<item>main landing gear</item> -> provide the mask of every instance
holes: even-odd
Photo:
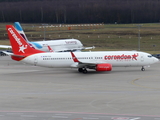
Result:
[[[88,72],[86,68],[82,67],[84,68],[78,68],[78,71],[83,73],[86,74]]]
[[[144,65],[143,67],[142,65],[141,71],[145,71]]]

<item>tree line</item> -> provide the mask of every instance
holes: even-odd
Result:
[[[160,14],[159,16],[160,8],[160,0],[0,0],[0,22],[13,22],[17,21],[25,23],[65,23],[69,24],[74,23],[151,23],[160,22]]]

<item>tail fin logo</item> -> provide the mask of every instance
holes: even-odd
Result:
[[[23,45],[19,47],[19,53],[20,51],[24,53],[25,53],[24,50],[27,49],[27,45],[26,44],[24,48],[24,45]]]
[[[18,43],[19,47],[19,52],[21,52],[25,53],[24,50],[27,49],[27,45],[24,46],[20,40],[21,39],[17,37],[17,36],[12,29],[13,28],[8,28],[8,30],[11,34],[17,43]]]

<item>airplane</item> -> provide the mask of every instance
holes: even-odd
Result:
[[[76,51],[80,51],[86,49],[92,49],[96,48],[94,46],[92,47],[84,47],[82,43],[79,40],[75,39],[68,39],[52,40],[42,41],[30,42],[27,38],[19,22],[15,22],[14,25],[16,29],[20,34],[29,44],[31,46],[36,49],[42,50],[43,51],[47,51],[47,52],[49,51],[47,46],[45,45],[49,45],[55,53],[56,52],[61,52]],[[12,49],[12,47],[8,45],[0,45],[0,48],[3,48]]]
[[[113,66],[114,67],[131,67],[129,66],[135,67],[142,66],[141,70],[144,71],[146,66],[153,64],[159,61],[159,60],[148,53],[137,51],[104,51],[84,52],[62,52],[58,53],[52,52],[47,52],[35,49],[30,46],[23,38],[14,28],[12,25],[7,25],[6,28],[7,28],[8,34],[10,41],[12,47],[13,53],[3,52],[11,56],[12,59],[18,61],[22,61],[22,62],[37,66],[47,67],[54,68],[78,68],[78,71],[82,73],[86,73],[89,71],[86,69],[93,69],[97,71],[111,71]]]

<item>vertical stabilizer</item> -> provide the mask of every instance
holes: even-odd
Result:
[[[29,41],[26,36],[19,22],[15,22],[14,25],[19,34],[28,42],[29,42]]]
[[[7,30],[10,41],[12,48],[13,53],[17,55],[22,55],[26,56],[37,53],[42,53],[45,51],[42,51],[35,49],[31,47],[30,46],[27,42],[17,31],[12,25],[6,25]]]

